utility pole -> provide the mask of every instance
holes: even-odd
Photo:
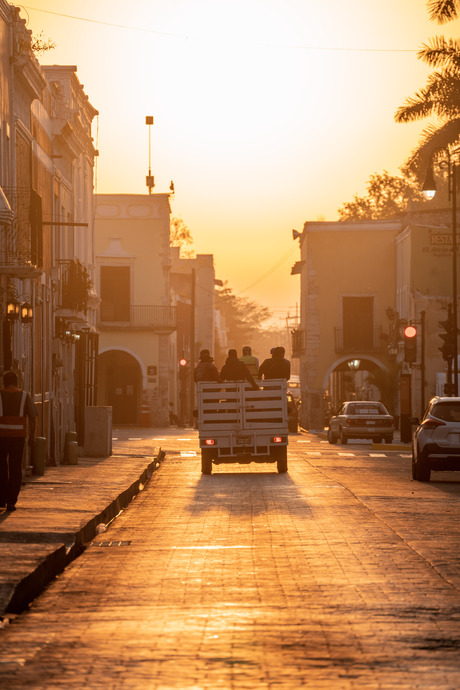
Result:
[[[196,274],[195,269],[192,269],[191,276],[191,312],[190,335],[190,426],[194,427],[194,417],[193,413],[195,401],[195,384],[194,379],[195,357],[195,318],[196,288]]]

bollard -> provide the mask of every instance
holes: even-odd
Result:
[[[33,473],[42,477],[45,473],[45,466],[46,444],[46,437],[36,437],[32,449],[32,461]]]
[[[72,445],[73,449],[73,444],[77,445],[77,431],[67,431],[65,434],[64,449],[64,453],[63,464],[77,464],[78,460],[74,462],[73,458],[74,450],[69,450]]]
[[[65,463],[71,465],[78,465],[78,446],[77,441],[72,441],[66,444],[65,451]]]

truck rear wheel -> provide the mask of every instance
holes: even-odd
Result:
[[[278,473],[283,473],[287,472],[288,467],[287,466],[287,446],[280,446],[271,449],[271,457],[276,459],[277,465],[277,469]]]
[[[201,452],[201,466],[202,474],[210,475],[212,472],[212,460],[213,458],[211,450],[203,448]]]

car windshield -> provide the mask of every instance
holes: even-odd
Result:
[[[445,402],[440,402],[435,404],[431,410],[430,414],[444,421],[453,422],[460,422],[460,402]]]
[[[346,409],[346,414],[359,415],[377,415],[388,414],[384,406],[378,403],[371,404],[367,403],[363,404],[358,403],[354,403],[348,405]]]

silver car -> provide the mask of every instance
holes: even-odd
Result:
[[[422,419],[414,432],[412,440],[412,478],[418,481],[429,482],[432,470],[438,471],[460,470],[460,397],[434,397],[429,403]]]
[[[329,443],[334,444],[340,439],[340,443],[346,444],[350,438],[358,439],[370,439],[377,442],[384,440],[387,444],[393,441],[394,427],[394,419],[382,403],[374,401],[349,401],[343,403],[337,415],[331,417],[327,436]]]

